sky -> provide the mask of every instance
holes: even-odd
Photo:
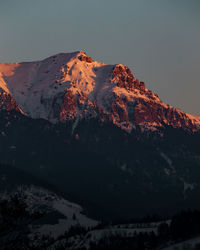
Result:
[[[122,63],[128,65],[135,77],[146,83],[147,88],[158,94],[163,101],[189,113],[200,115],[200,82],[199,78],[200,68],[200,0],[33,0],[0,0],[0,62],[15,62],[39,60],[58,53],[83,50],[95,60],[110,64]]]

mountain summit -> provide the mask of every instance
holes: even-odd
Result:
[[[9,110],[14,109],[19,111],[25,115],[35,119],[42,118],[54,123],[67,120],[74,120],[73,130],[81,118],[86,118],[97,117],[102,121],[110,122],[127,131],[130,131],[138,126],[143,130],[155,130],[166,125],[170,125],[175,128],[183,128],[184,130],[195,131],[199,130],[200,126],[200,117],[194,116],[186,113],[162,102],[158,96],[145,87],[144,83],[135,78],[127,66],[121,64],[109,65],[95,61],[83,52],[79,51],[72,53],[62,53],[48,58],[41,61],[17,63],[0,64],[0,109],[4,109]]]

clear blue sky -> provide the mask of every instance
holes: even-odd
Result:
[[[188,112],[200,115],[200,4],[200,0],[85,0],[0,0],[0,62],[29,61],[42,59],[51,55],[62,52],[70,52],[78,50],[83,50],[94,59],[112,64],[119,63],[127,64],[135,76],[146,83],[147,87],[158,93],[162,100],[169,104]]]

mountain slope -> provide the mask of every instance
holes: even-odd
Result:
[[[148,214],[157,213],[167,215],[188,206],[199,208],[200,204],[198,199],[200,192],[200,148],[199,117],[192,116],[163,103],[158,96],[147,89],[143,83],[136,79],[126,65],[108,65],[96,62],[81,51],[69,54],[60,54],[38,62],[0,65],[1,78],[0,115],[0,162],[12,165],[52,185],[68,199],[81,205],[93,218],[109,220],[127,219]]]
[[[128,131],[130,131],[139,125],[142,129],[154,130],[165,125],[170,125],[176,128],[180,127],[186,130],[193,131],[198,131],[200,126],[200,118],[192,115],[187,114],[162,102],[158,96],[146,88],[144,83],[135,78],[127,66],[119,64],[113,65],[109,65],[95,61],[80,50],[79,52],[59,54],[48,58],[42,61],[23,63],[0,64],[0,70],[1,106],[8,106],[7,109],[15,108],[19,110],[26,115],[32,118],[42,118],[54,123],[59,121],[74,120],[72,132],[81,118],[86,118],[97,117],[101,120],[110,122]]]
[[[76,136],[72,136],[71,131],[72,122],[54,124],[42,119],[33,119],[12,111],[0,113],[0,142],[1,162],[9,163],[51,184],[71,201],[79,204],[86,209],[91,217],[108,220],[127,219],[157,213],[167,215],[175,212],[181,208],[187,208],[189,203],[191,208],[199,208],[200,180],[200,146],[199,133],[190,134],[180,129],[176,129],[166,126],[162,131],[162,137],[157,133],[141,133],[139,127],[129,133],[110,123],[106,123],[96,119],[81,119],[75,130]]]

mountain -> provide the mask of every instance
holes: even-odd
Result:
[[[126,65],[108,65],[94,61],[83,52],[76,52],[68,54],[60,54],[37,62],[0,64],[0,84],[1,88],[0,105],[0,163],[10,165],[15,168],[11,179],[15,179],[16,172],[21,171],[50,184],[66,199],[81,205],[90,218],[106,221],[115,220],[129,220],[136,217],[142,217],[148,214],[170,215],[183,208],[200,208],[200,203],[198,198],[200,194],[200,118],[183,112],[163,103],[158,96],[146,88],[144,83],[136,79]]]
[[[109,65],[95,61],[80,50],[79,52],[60,54],[50,57],[42,61],[22,63],[0,64],[0,88],[1,92],[0,107],[8,110],[15,109],[20,111],[21,113],[34,119],[42,118],[54,123],[61,121],[74,120],[72,131],[73,131],[80,119],[86,118],[97,117],[102,121],[110,122],[129,132],[139,126],[144,130],[155,130],[166,125],[170,125],[175,128],[182,128],[193,132],[199,130],[200,126],[200,117],[187,114],[162,102],[158,96],[146,88],[144,83],[135,78],[127,66],[121,64]]]

